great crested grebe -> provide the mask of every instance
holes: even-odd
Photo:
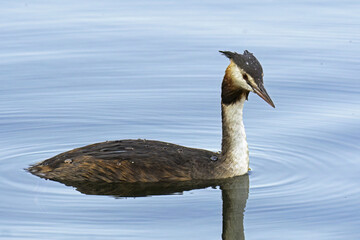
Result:
[[[222,84],[221,102],[222,118],[222,152],[218,153],[200,149],[189,148],[169,143],[150,140],[129,140],[109,141],[90,145],[65,152],[27,168],[31,173],[40,177],[62,182],[66,181],[115,182],[157,182],[220,179],[246,174],[249,168],[249,156],[243,120],[243,106],[248,97],[249,92],[254,92],[274,108],[275,106],[265,89],[263,83],[263,70],[261,65],[252,53],[245,50],[242,55],[235,52],[219,51],[231,60],[225,72]]]

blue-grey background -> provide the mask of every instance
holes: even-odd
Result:
[[[355,0],[341,1],[249,1],[163,1],[114,1],[43,1],[39,0],[19,1],[3,0],[1,4],[0,17],[0,239],[220,239],[222,230],[221,193],[219,189],[194,190],[180,195],[119,199],[106,196],[88,196],[62,184],[37,178],[24,171],[27,166],[69,149],[100,141],[131,138],[155,139],[187,146],[219,151],[221,142],[220,85],[228,60],[219,54],[218,50],[242,51],[246,49],[254,53],[263,65],[265,86],[277,107],[273,109],[252,93],[245,107],[245,122],[250,150],[251,167],[249,196],[245,210],[244,225],[246,239],[360,239],[360,146],[359,69],[360,41],[360,2]]]

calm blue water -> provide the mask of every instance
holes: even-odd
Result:
[[[2,1],[0,21],[0,239],[221,239],[224,223],[231,224],[248,239],[360,239],[360,146],[360,87],[359,83],[360,67],[360,2],[355,0],[318,2],[310,1],[176,1],[31,1]],[[245,108],[245,122],[250,150],[250,163],[252,170],[248,178],[249,183],[233,202],[239,209],[228,208],[237,220],[231,221],[222,216],[222,191],[218,188],[187,191],[182,194],[135,198],[125,198],[82,194],[74,188],[35,177],[23,170],[29,165],[70,149],[99,141],[132,138],[154,139],[216,151],[220,149],[221,135],[220,104],[220,85],[228,60],[216,51],[228,50],[241,52],[246,49],[253,52],[263,65],[265,85],[277,108],[273,109],[258,97],[251,94]]]

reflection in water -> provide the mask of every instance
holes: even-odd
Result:
[[[248,197],[249,189],[249,175],[243,175],[245,176],[238,177],[225,182],[220,185],[222,191],[223,209],[223,229],[222,238],[227,240],[238,239],[245,239],[243,223],[244,215],[244,211]]]
[[[65,185],[75,187],[78,192],[89,195],[110,195],[116,197],[143,197],[157,195],[165,195],[176,194],[191,190],[219,186],[222,192],[223,208],[223,229],[222,238],[227,240],[232,239],[240,240],[245,239],[243,223],[244,215],[244,211],[248,197],[249,189],[249,175],[244,175],[228,179],[218,180],[189,181],[162,183],[105,183],[83,182],[63,182]]]

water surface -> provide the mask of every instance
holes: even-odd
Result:
[[[222,239],[223,223],[236,225],[246,239],[360,239],[359,141],[360,137],[359,82],[360,29],[359,2],[355,0],[318,2],[310,1],[206,1],[181,1],[177,2],[157,1],[108,1],[2,1],[0,28],[0,191],[0,239]],[[133,138],[157,139],[182,145],[218,151],[221,143],[220,84],[228,60],[219,54],[217,50],[229,50],[241,52],[246,49],[253,52],[263,65],[265,86],[276,105],[276,110],[270,107],[257,96],[251,94],[245,108],[245,122],[250,150],[251,171],[248,178],[248,186],[237,192],[239,209],[223,206],[227,202],[220,187],[186,191],[181,194],[131,198],[122,198],[103,195],[86,195],[69,186],[37,178],[24,171],[28,165],[73,148],[100,141]],[[224,209],[238,221],[227,221],[222,215]]]

